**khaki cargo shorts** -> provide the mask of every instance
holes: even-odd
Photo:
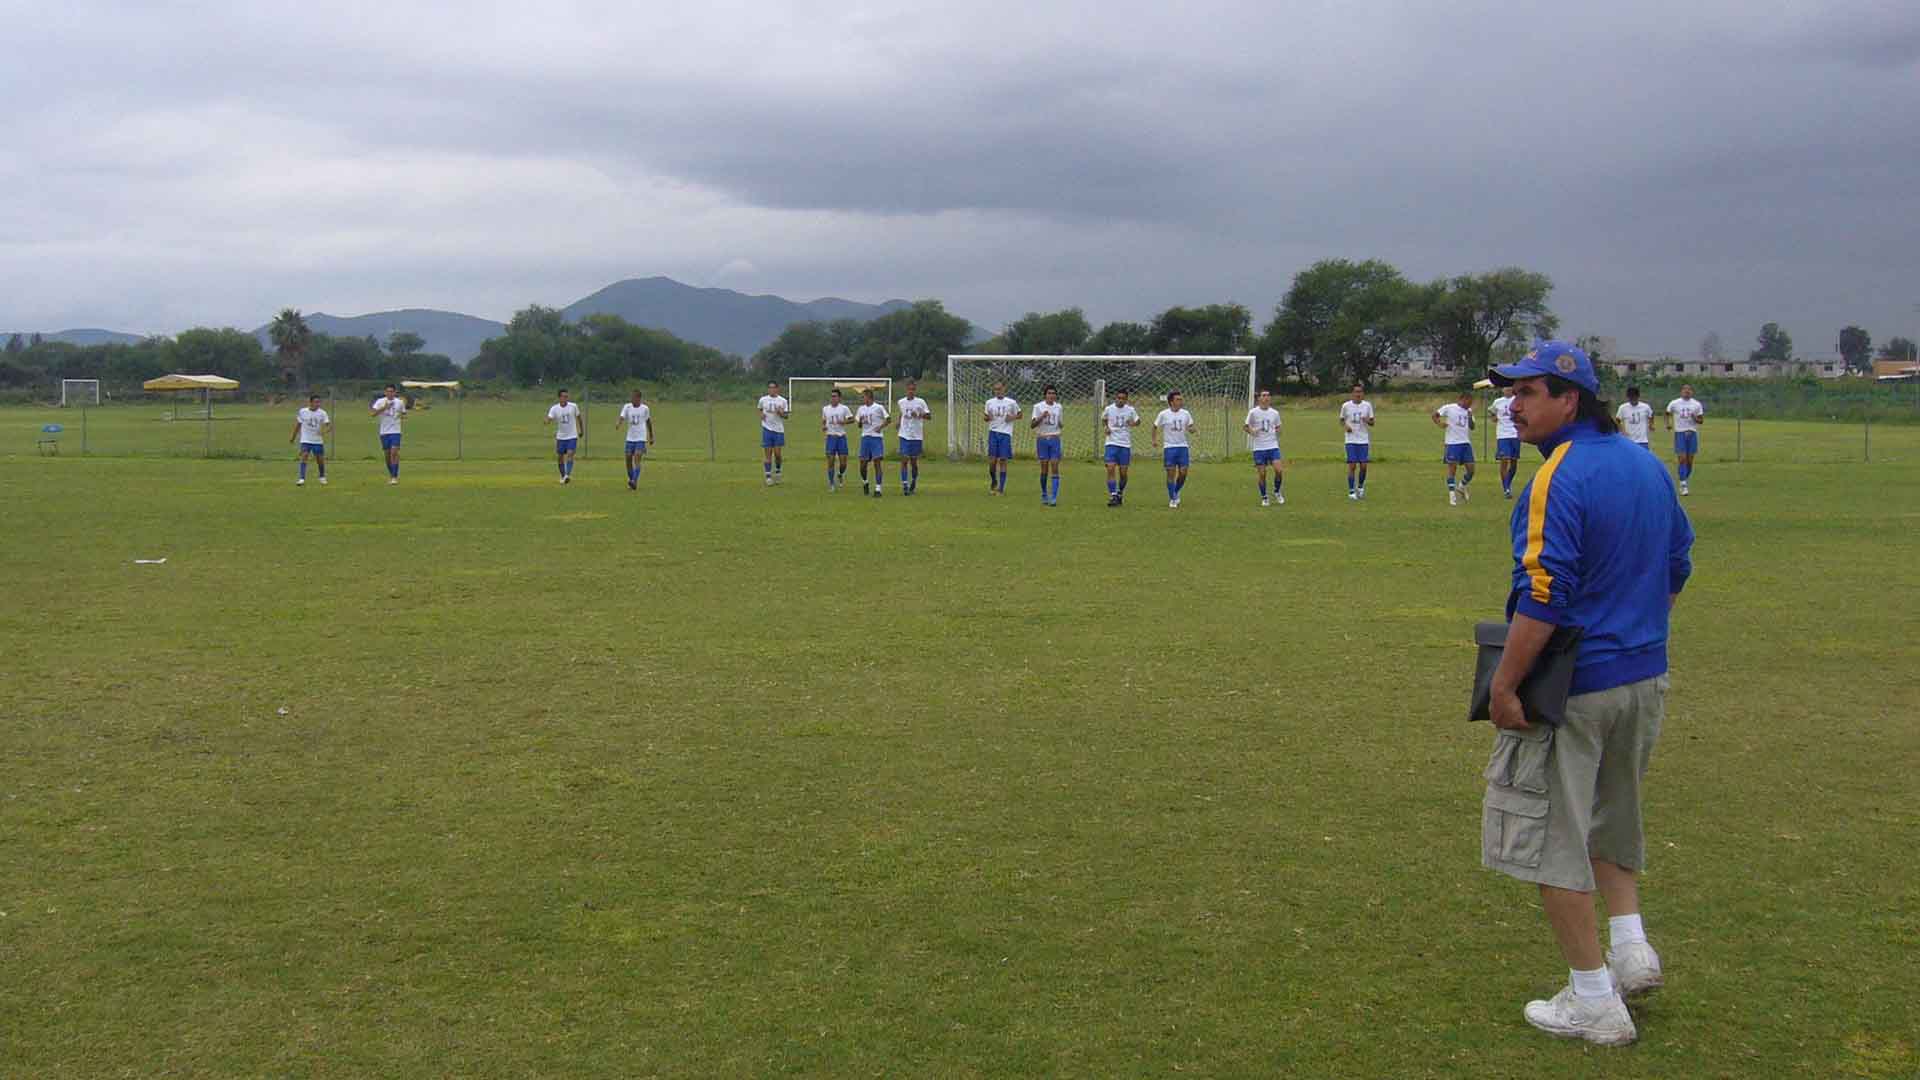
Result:
[[[1485,775],[1487,786],[1483,806],[1483,865],[1526,881],[1589,893],[1596,888],[1589,860],[1603,860],[1638,872],[1646,863],[1640,788],[1662,725],[1669,677],[1662,675],[1639,682],[1569,698],[1566,722],[1558,729],[1539,726],[1520,732],[1500,730]]]

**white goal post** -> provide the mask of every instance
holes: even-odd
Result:
[[[826,405],[832,389],[842,390],[843,401],[851,407],[859,405],[861,391],[870,388],[875,390],[877,399],[891,411],[893,407],[893,379],[885,376],[867,377],[789,377],[787,398],[795,408],[801,403],[800,390],[805,389],[818,399],[808,402],[817,408]]]
[[[985,453],[986,431],[983,408],[996,382],[1005,382],[1008,394],[1021,403],[1023,415],[1030,416],[1029,403],[1041,400],[1045,384],[1054,384],[1065,407],[1061,451],[1067,459],[1098,459],[1105,442],[1100,416],[1113,391],[1125,388],[1144,422],[1135,432],[1135,453],[1151,444],[1147,427],[1172,390],[1181,390],[1185,407],[1194,414],[1196,433],[1191,445],[1195,459],[1220,461],[1245,448],[1245,434],[1240,428],[1255,396],[1255,358],[1245,355],[1091,356],[954,354],[947,357],[947,441],[949,458],[976,457]],[[1025,419],[1014,426],[1015,454],[1031,457],[1035,438]]]
[[[62,379],[60,407],[68,407],[72,405],[100,405],[100,382],[96,379]]]

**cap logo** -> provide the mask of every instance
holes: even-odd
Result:
[[[1563,353],[1556,359],[1556,366],[1562,374],[1571,374],[1576,370],[1578,365],[1574,357],[1567,353]]]

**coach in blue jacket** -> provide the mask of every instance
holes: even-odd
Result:
[[[1488,769],[1483,818],[1483,865],[1538,885],[1545,910],[1570,970],[1569,984],[1550,1000],[1530,1002],[1523,1012],[1529,1023],[1552,1034],[1612,1045],[1631,1043],[1637,1034],[1624,999],[1658,989],[1663,975],[1642,923],[1635,875],[1645,864],[1640,787],[1662,723],[1667,688],[1669,611],[1691,572],[1692,530],[1677,500],[1673,482],[1659,460],[1619,434],[1587,354],[1564,342],[1542,342],[1519,363],[1493,368],[1491,380],[1515,388],[1511,414],[1522,438],[1546,457],[1512,512],[1513,569],[1507,648],[1492,683],[1491,720],[1500,729]],[[1565,723],[1552,729],[1528,725],[1515,691],[1555,629],[1564,624],[1583,629]],[[1599,892],[1607,908],[1611,949],[1601,951],[1593,894]]]

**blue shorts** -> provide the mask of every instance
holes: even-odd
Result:
[[[556,439],[555,448],[557,454],[573,453],[577,448],[578,438],[570,438],[568,439]]]
[[[1130,447],[1107,444],[1104,451],[1104,460],[1106,464],[1125,467],[1130,466],[1131,458],[1131,451]]]
[[[1011,433],[989,432],[988,441],[987,457],[997,459],[1011,459],[1013,455],[1013,443]]]
[[[763,427],[761,445],[763,449],[783,448],[785,444],[785,432],[777,432]]]
[[[849,447],[846,435],[828,435],[825,439],[825,455],[844,457],[849,455]]]
[[[1167,468],[1188,467],[1190,463],[1190,447],[1165,447],[1163,451],[1163,466]]]
[[[1518,460],[1521,455],[1521,440],[1517,438],[1501,438],[1496,441],[1496,459],[1503,459]]]
[[[1370,444],[1347,442],[1345,446],[1347,464],[1367,464],[1370,459]]]
[[[299,450],[301,453],[324,457],[325,452],[324,444],[313,444],[303,442],[299,444]]]
[[[382,448],[386,450],[399,448],[401,444],[401,434],[397,433],[379,435]]]
[[[1691,456],[1697,454],[1698,448],[1698,431],[1688,431],[1674,433],[1674,450],[1677,455]]]
[[[1041,461],[1058,461],[1062,459],[1062,441],[1060,436],[1037,437],[1035,444],[1036,458]]]
[[[903,458],[918,458],[922,456],[924,439],[909,439],[902,437],[898,439],[898,454]]]
[[[884,458],[884,437],[876,435],[862,435],[860,445],[860,460],[864,461],[880,459]]]
[[[1253,464],[1257,466],[1278,465],[1282,458],[1281,451],[1277,448],[1271,449],[1261,449],[1252,451]]]
[[[646,442],[643,440],[629,440],[625,442],[625,453],[629,455],[638,454],[644,454],[646,451]]]
[[[1473,448],[1470,443],[1457,443],[1444,445],[1444,462],[1450,464],[1471,464],[1475,462]]]

